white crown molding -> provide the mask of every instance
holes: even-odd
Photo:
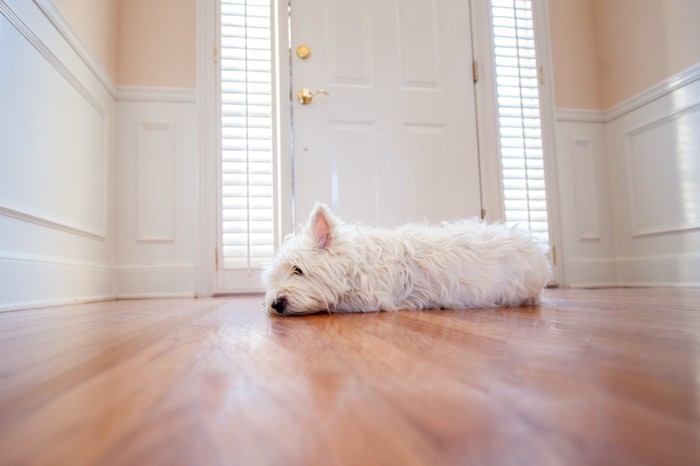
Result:
[[[601,110],[582,109],[556,108],[556,120],[559,121],[582,122],[605,123],[606,119],[605,112]]]
[[[577,109],[573,108],[556,108],[556,120],[560,122],[566,121],[571,122],[608,123],[633,111],[653,101],[671,93],[699,79],[700,79],[700,62],[675,75],[622,102],[606,110]]]
[[[83,42],[75,31],[59,10],[54,4],[52,0],[33,0],[35,4],[63,37],[80,58],[97,78],[114,99],[117,93],[115,83],[111,76],[104,67]]]
[[[139,101],[162,102],[173,102],[196,103],[197,99],[197,92],[196,88],[155,87],[137,86],[120,86],[116,86],[116,95],[115,97],[117,101]]]
[[[605,121],[609,122],[633,111],[647,104],[695,81],[700,79],[700,62],[681,72],[610,108],[605,111]]]

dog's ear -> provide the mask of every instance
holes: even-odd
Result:
[[[321,249],[327,249],[330,245],[332,239],[335,221],[329,209],[324,205],[320,203],[316,203],[309,220],[309,225],[307,230],[316,244]]]

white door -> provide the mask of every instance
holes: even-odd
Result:
[[[473,80],[469,1],[460,0],[291,0],[293,119],[293,169],[295,222],[303,222],[316,201],[324,201],[346,221],[362,221],[371,225],[391,227],[407,222],[436,221],[480,215],[481,197]],[[295,99],[302,87],[314,92],[324,89],[305,106]],[[304,60],[297,55],[297,47],[308,46],[311,54]]]

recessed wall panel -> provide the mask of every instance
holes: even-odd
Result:
[[[574,199],[576,210],[575,218],[577,229],[578,240],[600,240],[600,216],[598,204],[598,186],[592,141],[588,139],[571,138],[570,143],[570,152],[572,159]]]
[[[135,208],[137,209],[137,241],[172,241],[174,236],[173,230],[174,224],[174,139],[172,123],[139,123],[137,137],[137,200]]]
[[[630,182],[630,190],[633,234],[638,235],[661,233],[700,228],[700,191],[698,181],[700,177],[700,131],[700,105],[696,105],[676,114],[648,124],[627,133],[627,147]]]
[[[0,15],[0,167],[0,207],[6,214],[83,234],[104,238],[106,234],[106,161],[108,154],[106,139],[108,120],[106,112],[67,68],[15,17],[11,23],[6,16]]]

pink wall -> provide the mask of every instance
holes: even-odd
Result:
[[[118,50],[118,63],[117,84],[124,85],[179,87],[194,87],[196,83],[196,0],[119,0]]]
[[[700,58],[700,0],[593,0],[595,11],[603,107],[608,108],[627,99],[699,62]]]
[[[682,71],[700,60],[700,0],[548,0],[556,103],[559,108],[607,109]],[[53,0],[118,85],[195,87],[196,71],[196,0]]]
[[[552,57],[555,86],[555,98],[557,107],[564,108],[591,109],[598,110],[603,109],[599,69],[594,8],[591,0],[549,0],[549,12]]]
[[[700,0],[549,0],[549,12],[556,105],[561,108],[607,109],[634,96],[695,64],[700,61]]]
[[[196,82],[196,0],[52,0],[84,42],[118,85],[178,87],[194,87]]]
[[[117,8],[119,0],[52,0],[96,58],[114,79],[117,74]]]

